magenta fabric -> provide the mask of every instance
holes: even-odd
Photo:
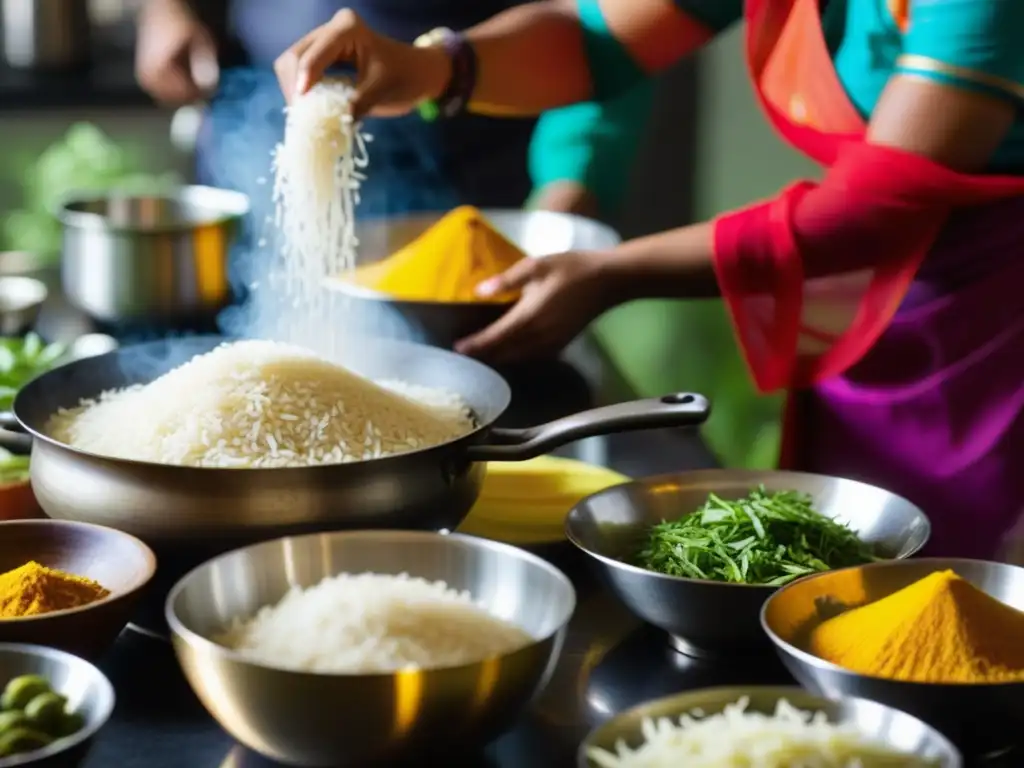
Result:
[[[921,506],[932,522],[933,532],[927,554],[998,559],[1011,545],[1007,536],[1024,514],[1024,198],[961,211],[952,216],[891,324],[867,355],[843,375],[823,382],[804,396],[800,408],[802,469],[864,480],[904,496]]]

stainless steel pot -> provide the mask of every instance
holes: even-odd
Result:
[[[488,461],[516,461],[531,458],[570,442],[597,435],[650,428],[700,425],[709,415],[709,404],[703,396],[683,393],[607,406],[527,429],[503,429],[491,427],[509,405],[511,394],[505,379],[487,366],[449,351],[404,342],[379,340],[372,354],[350,366],[368,378],[398,380],[422,386],[442,387],[460,394],[476,416],[478,428],[458,441],[381,459],[330,466],[250,470],[194,468],[111,459],[79,451],[45,436],[45,425],[52,414],[108,390],[146,382],[225,341],[219,337],[195,337],[139,345],[63,365],[30,382],[19,393],[4,426],[24,429],[29,435],[0,431],[0,446],[32,451],[32,485],[41,507],[50,517],[100,524],[130,532],[157,546],[210,541],[213,549],[309,530],[374,528],[455,529],[478,498]]]
[[[0,27],[3,31],[3,47],[4,61],[13,68],[43,71],[68,71],[87,66],[91,57],[91,27],[87,0],[0,0]]]
[[[230,302],[231,292],[228,271],[228,255],[241,219],[249,210],[248,198],[241,193],[201,186],[187,186],[170,195],[154,196],[98,195],[68,199],[58,213],[64,228],[62,271],[63,290],[71,304],[97,321],[116,323],[151,323],[166,325],[211,319]]]

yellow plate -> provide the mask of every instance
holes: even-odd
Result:
[[[523,462],[490,463],[480,498],[460,527],[459,532],[517,544],[560,542],[564,537],[564,519],[569,510],[583,498],[612,486],[628,482],[629,478],[606,468],[568,459],[546,456]]]

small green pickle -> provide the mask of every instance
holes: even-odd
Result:
[[[43,748],[54,741],[51,737],[34,729],[22,727],[16,727],[0,734],[0,757],[6,757]]]
[[[76,712],[65,712],[57,726],[54,734],[61,738],[65,738],[73,735],[80,731],[85,725],[85,721],[82,715]]]
[[[13,679],[6,685],[0,698],[0,758],[41,749],[56,740],[74,735],[84,726],[84,719],[80,714],[67,711],[67,698],[53,691],[48,681],[37,675],[25,675]]]
[[[9,681],[0,697],[0,710],[22,710],[38,695],[51,692],[51,686],[47,680],[37,675],[22,675]]]
[[[25,726],[29,724],[27,718],[23,712],[19,710],[8,711],[0,712],[0,734],[17,727]]]
[[[51,691],[39,694],[25,706],[24,713],[33,726],[47,733],[54,733],[64,717],[67,701],[66,697]]]

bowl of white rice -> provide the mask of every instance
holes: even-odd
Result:
[[[617,715],[592,731],[580,746],[577,768],[792,768],[963,768],[961,753],[940,733],[912,715],[870,700],[850,698],[834,701],[815,696],[797,687],[707,688],[649,702]]]
[[[560,654],[566,628],[576,603],[570,579],[546,561],[519,548],[469,536],[405,531],[355,531],[318,534],[265,542],[219,556],[187,574],[169,593],[166,610],[175,650],[188,681],[209,712],[236,740],[271,759],[302,766],[367,765],[482,745],[512,725],[548,681]]]

